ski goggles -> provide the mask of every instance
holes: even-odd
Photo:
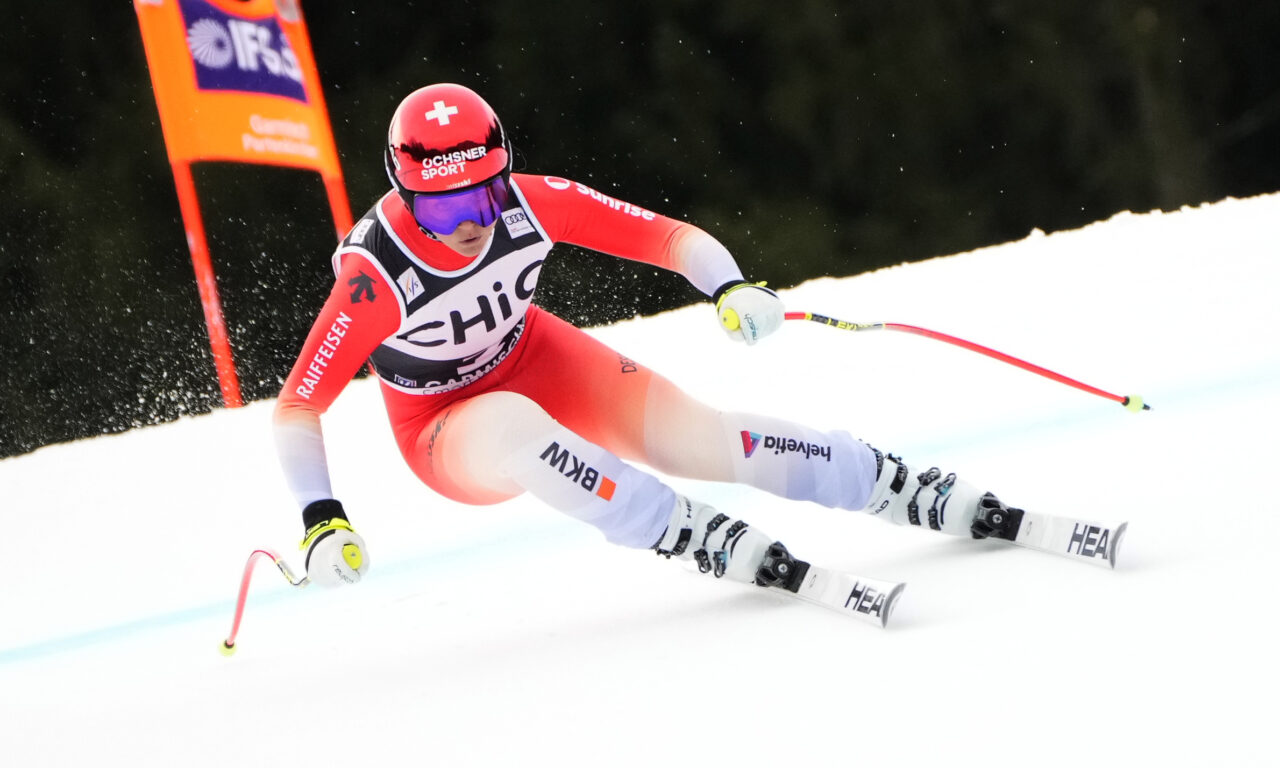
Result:
[[[448,235],[454,232],[460,224],[471,221],[483,227],[493,224],[505,209],[511,196],[510,189],[504,174],[500,174],[483,183],[461,190],[443,193],[414,193],[412,209],[415,220],[421,227],[437,234]]]

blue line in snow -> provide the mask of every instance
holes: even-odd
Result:
[[[458,543],[448,550],[430,552],[377,567],[379,579],[413,573],[420,579],[458,567],[477,568],[496,560],[505,560],[533,553],[544,554],[560,547],[578,544],[594,530],[567,519],[553,524],[510,530],[496,537],[472,543]],[[226,600],[177,610],[0,650],[0,666],[25,662],[127,639],[132,637],[201,621],[224,619],[227,623],[220,631],[228,631],[234,615],[235,600]],[[258,566],[245,612],[286,599],[299,599],[299,590],[283,584],[273,568]],[[265,582],[275,585],[265,589]]]

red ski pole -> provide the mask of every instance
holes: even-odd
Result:
[[[946,334],[914,326],[894,323],[852,323],[809,312],[787,312],[784,318],[788,320],[808,320],[848,331],[890,330],[915,334],[947,343],[975,352],[1106,399],[1121,403],[1128,411],[1150,410],[1150,406],[1144,403],[1142,397],[1135,395],[1117,395],[1079,381],[1026,361],[979,344]]]
[[[295,577],[285,561],[273,551],[265,549],[259,549],[252,552],[246,562],[242,577],[234,618],[230,634],[222,643],[220,650],[223,655],[230,656],[235,653],[235,640],[238,633],[246,602],[247,594],[255,563],[260,556],[272,559],[282,575],[294,587],[305,587],[309,582],[309,578],[305,576],[299,579]]]

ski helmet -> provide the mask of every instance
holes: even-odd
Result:
[[[384,159],[388,178],[423,230],[449,235],[464,221],[474,221],[485,227],[495,222],[509,200],[509,177],[512,161],[511,147],[495,111],[477,93],[459,84],[434,84],[413,92],[401,102],[391,120]]]

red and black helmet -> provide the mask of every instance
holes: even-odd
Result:
[[[413,92],[401,102],[391,120],[385,154],[386,173],[397,192],[423,228],[434,233],[449,234],[463,221],[473,220],[486,227],[498,217],[509,201],[509,178],[512,162],[511,146],[495,111],[478,94],[461,84],[434,84]]]

